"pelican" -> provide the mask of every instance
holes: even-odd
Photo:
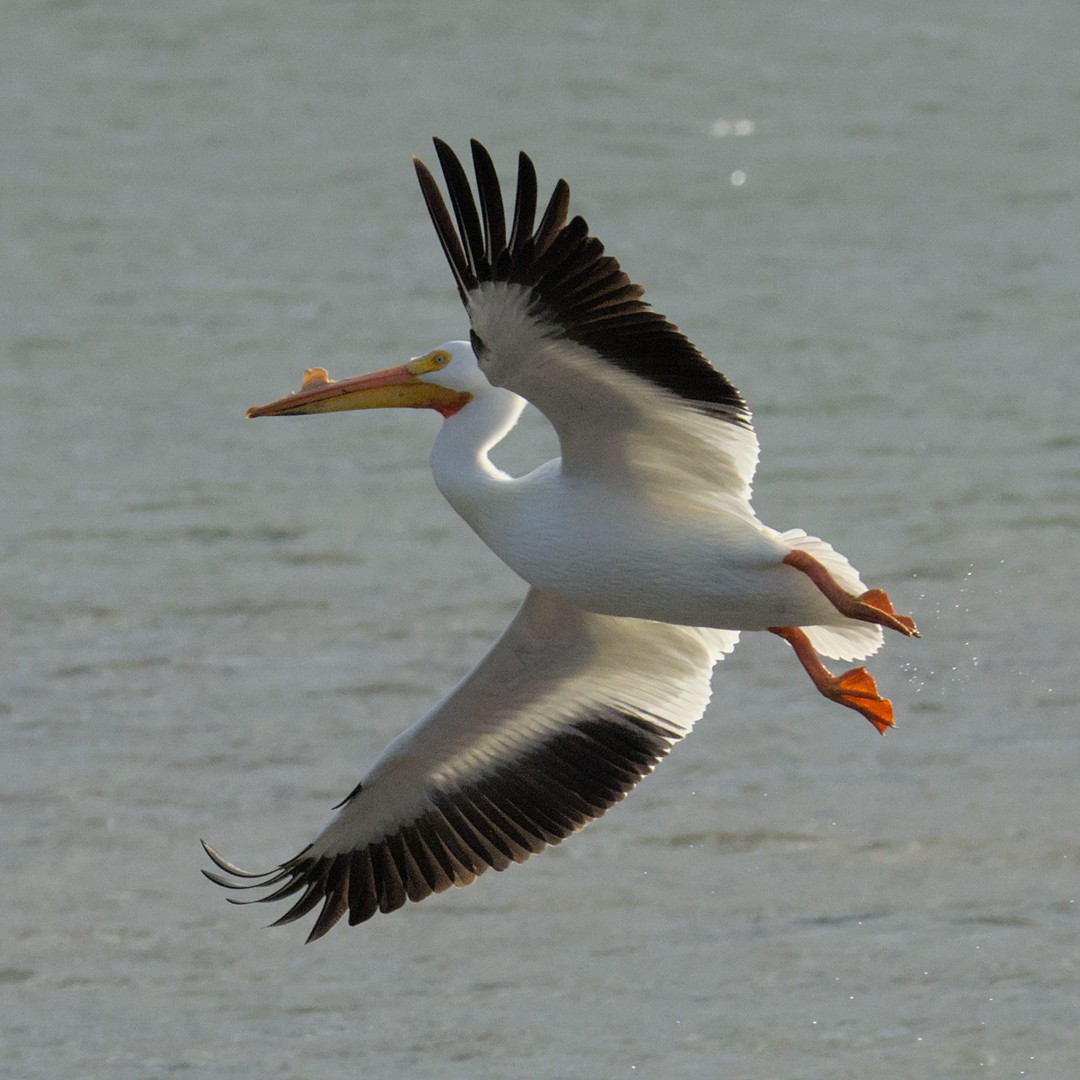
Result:
[[[429,168],[413,159],[422,194],[470,321],[469,341],[451,341],[401,366],[337,382],[319,368],[306,371],[300,392],[248,411],[250,418],[393,407],[432,409],[443,417],[430,458],[435,483],[448,502],[498,557],[530,585],[523,604],[502,637],[442,703],[392,741],[316,839],[294,857],[262,875],[241,870],[203,842],[219,872],[203,871],[212,881],[233,889],[269,888],[261,903],[299,896],[274,926],[292,922],[322,905],[307,940],[319,939],[347,913],[351,926],[521,861],[574,833],[626,795],[690,730],[709,703],[711,671],[745,631],[768,631],[787,641],[820,694],[863,715],[882,734],[893,725],[893,710],[863,666],[835,676],[818,656],[853,662],[880,648],[883,627],[918,637],[913,619],[897,614],[884,591],[866,588],[852,565],[826,542],[797,529],[781,533],[758,521],[749,498],[759,450],[748,407],[738,391],[671,322],[655,311],[579,216],[568,220],[569,187],[560,179],[537,224],[537,178],[531,158],[520,153],[510,228],[496,171],[484,146],[471,142],[476,194],[459,159],[446,143],[434,140],[453,217]],[[556,431],[561,456],[518,478],[497,469],[488,454],[512,429],[528,401],[540,410]]]

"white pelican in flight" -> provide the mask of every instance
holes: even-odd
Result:
[[[206,846],[221,873],[203,872],[227,888],[272,888],[261,902],[300,895],[275,925],[291,922],[321,905],[308,941],[324,935],[346,912],[352,925],[521,861],[575,832],[627,794],[690,729],[708,705],[711,670],[744,631],[768,630],[786,640],[820,693],[866,717],[882,734],[893,725],[892,706],[863,667],[834,676],[817,656],[859,660],[880,648],[883,626],[916,637],[913,619],[895,613],[884,591],[866,589],[848,561],[825,542],[798,530],[779,533],[756,519],[749,497],[759,451],[748,408],[737,390],[672,323],[653,309],[579,216],[568,220],[569,188],[561,179],[538,223],[534,164],[521,153],[509,232],[498,178],[486,149],[472,142],[476,195],[456,154],[435,140],[453,216],[427,166],[414,160],[425,201],[471,322],[470,342],[451,341],[399,367],[338,382],[309,369],[300,392],[248,412],[253,418],[387,407],[434,408],[443,418],[430,459],[435,482],[446,499],[490,548],[530,586],[522,607],[495,646],[440,705],[392,741],[320,834],[298,854],[265,875],[243,872]],[[528,400],[542,412],[556,430],[562,456],[514,478],[494,466],[487,455],[513,427]]]

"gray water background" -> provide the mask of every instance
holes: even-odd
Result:
[[[191,2],[6,0],[0,10],[0,646],[0,1075],[15,1078],[657,1078],[1074,1077],[1080,1069],[1078,917],[1080,342],[1080,11],[1071,3],[703,2]],[[755,503],[766,522],[824,534],[920,621],[923,641],[892,639],[870,667],[896,704],[900,727],[887,737],[819,698],[780,641],[751,634],[719,669],[707,718],[630,799],[580,836],[519,868],[304,947],[304,928],[262,929],[273,911],[233,908],[200,876],[202,835],[245,866],[267,867],[304,845],[387,740],[447,692],[506,624],[524,590],[438,498],[425,464],[436,418],[396,412],[250,424],[243,409],[296,387],[302,367],[322,364],[338,377],[401,361],[467,329],[413,179],[409,154],[431,155],[429,135],[483,138],[507,178],[519,147],[533,154],[545,186],[566,175],[577,212],[750,400],[764,447]],[[502,460],[523,467],[551,453],[551,437],[533,415]]]

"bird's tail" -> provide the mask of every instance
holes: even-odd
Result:
[[[834,625],[802,626],[816,652],[826,657],[845,661],[860,660],[875,653],[882,646],[883,636],[881,627],[875,624],[847,619],[837,613],[838,622]],[[778,538],[795,549],[804,551],[823,564],[837,583],[846,591],[858,596],[866,591],[866,587],[855,569],[845,557],[826,542],[795,528],[782,534]]]

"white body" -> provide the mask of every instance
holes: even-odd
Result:
[[[598,488],[563,476],[558,459],[519,479],[494,479],[483,493],[474,490],[458,500],[453,479],[444,479],[446,459],[436,452],[431,459],[440,489],[495,554],[528,583],[557,594],[594,613],[648,619],[683,625],[742,630],[762,630],[781,625],[843,624],[847,622],[805,575],[781,562],[795,544],[757,521],[722,508],[643,506],[640,493]]]
[[[781,534],[758,521],[749,502],[749,481],[734,484],[712,454],[696,469],[693,461],[650,457],[645,447],[636,459],[608,457],[599,468],[595,447],[578,443],[572,466],[557,458],[516,479],[494,467],[487,454],[516,423],[526,401],[506,389],[491,387],[479,369],[467,342],[452,342],[440,347],[453,355],[453,365],[438,373],[441,384],[482,390],[464,409],[444,422],[429,457],[433,475],[442,494],[492,551],[530,585],[551,592],[593,613],[728,630],[765,630],[775,626],[803,626],[818,653],[846,661],[871,655],[882,643],[880,627],[843,617],[806,575],[782,562],[796,547],[816,556],[843,587],[856,594],[866,589],[853,567],[828,544],[797,529]],[[752,433],[732,436],[731,460],[755,460],[757,443],[746,449],[737,440],[752,441]],[[683,415],[678,421],[692,432],[695,417]],[[608,435],[600,423],[594,427],[598,443]]]

